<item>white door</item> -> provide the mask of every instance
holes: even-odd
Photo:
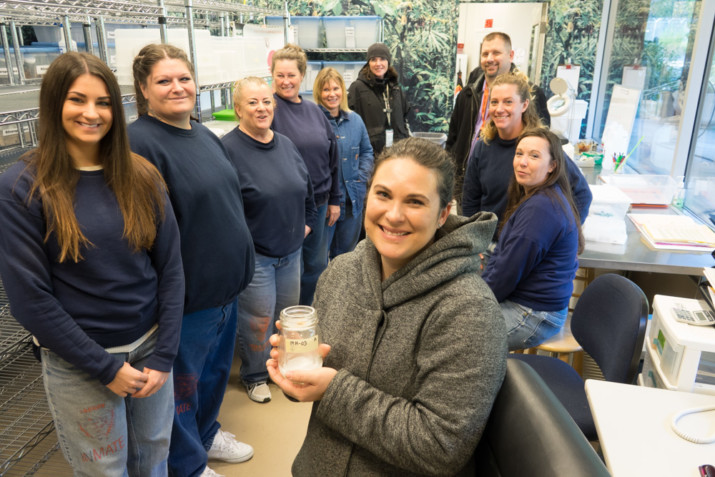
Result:
[[[457,43],[464,43],[464,52],[468,58],[467,72],[462,74],[465,84],[470,72],[479,66],[480,47],[483,37],[492,32],[505,32],[511,37],[513,49],[515,53],[514,62],[519,70],[527,74],[532,82],[538,84],[540,80],[544,40],[546,31],[548,3],[460,3],[459,8],[458,33]]]

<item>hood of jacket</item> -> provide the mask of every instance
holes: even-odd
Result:
[[[431,290],[444,284],[464,273],[479,272],[481,260],[478,255],[488,247],[497,225],[497,216],[490,212],[480,212],[470,217],[450,215],[444,225],[437,230],[435,241],[403,267],[381,283],[382,289],[383,307],[387,310],[425,294]],[[368,255],[375,260],[378,264],[364,264],[372,270],[380,270],[379,255],[371,241],[367,238],[358,245],[371,248],[373,253]]]

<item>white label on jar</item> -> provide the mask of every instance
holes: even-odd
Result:
[[[285,339],[285,349],[286,353],[300,353],[316,351],[318,348],[319,343],[319,339],[317,335],[311,337],[302,339]]]

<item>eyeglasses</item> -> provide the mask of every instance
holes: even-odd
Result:
[[[700,465],[699,468],[700,476],[703,477],[715,477],[715,466],[706,464],[707,465]]]

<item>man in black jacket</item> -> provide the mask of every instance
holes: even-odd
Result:
[[[461,206],[461,194],[464,175],[468,158],[472,148],[478,139],[479,131],[489,118],[489,87],[494,79],[500,74],[517,70],[512,62],[514,57],[510,38],[507,34],[500,32],[493,32],[484,37],[480,50],[480,66],[471,72],[467,84],[458,95],[455,104],[453,113],[451,117],[446,145],[447,150],[453,155],[457,167],[456,174],[455,195]],[[550,119],[543,90],[536,85],[532,85],[532,97],[538,114],[545,126],[550,126]]]

